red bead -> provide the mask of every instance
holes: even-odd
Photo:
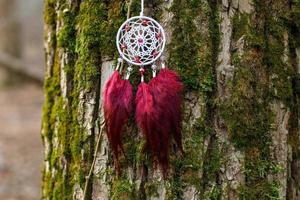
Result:
[[[140,74],[143,75],[144,75],[145,71],[145,69],[143,67],[139,69]]]
[[[156,39],[161,39],[162,37],[161,33],[157,33],[156,35]]]
[[[154,57],[157,57],[159,54],[160,53],[156,50],[155,49],[152,53],[153,58]]]
[[[147,26],[149,22],[149,20],[145,19],[142,21],[142,25]]]
[[[139,44],[143,44],[144,42],[145,41],[141,38],[139,38],[138,41]]]
[[[127,49],[127,46],[124,44],[122,44],[121,47],[121,49]]]
[[[137,56],[136,55],[135,60],[137,63],[138,63],[142,62],[140,60],[140,58],[141,57]]]
[[[132,28],[127,24],[125,26],[125,30],[128,31]]]

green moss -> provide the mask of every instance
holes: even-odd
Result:
[[[220,160],[221,153],[219,145],[215,139],[212,139],[216,142],[210,144],[210,146],[208,146],[207,153],[204,158],[203,171],[203,183],[202,181],[203,187],[206,187],[209,183],[213,182],[218,179],[219,174],[221,165]]]
[[[175,159],[171,161],[171,162],[173,170],[172,176],[171,174],[168,181],[169,183],[167,190],[166,199],[169,200],[177,199],[178,200],[183,200],[183,196],[184,186],[182,180],[183,164],[179,159]]]
[[[45,158],[50,161],[50,171],[55,170],[55,176],[44,174],[44,195],[56,199],[72,199],[73,184],[79,182],[82,186],[85,181],[85,174],[89,167],[86,163],[91,163],[93,151],[93,140],[87,141],[83,134],[84,130],[79,124],[78,120],[79,102],[79,91],[85,90],[89,92],[92,88],[99,89],[95,87],[95,80],[99,79],[99,69],[101,62],[100,47],[101,35],[98,28],[102,21],[103,13],[105,13],[104,7],[99,2],[87,1],[81,4],[80,16],[76,19],[79,9],[78,4],[75,3],[70,6],[67,1],[60,1],[58,8],[55,1],[46,1],[45,12],[46,23],[50,23],[54,33],[56,33],[56,20],[60,21],[62,25],[57,35],[54,34],[52,40],[57,41],[57,47],[55,42],[50,43],[56,51],[51,77],[45,80],[45,91],[46,95],[44,109],[43,113],[44,135],[51,143],[49,158]],[[62,52],[68,56],[67,63],[64,63],[64,69],[67,75],[68,89],[74,89],[70,93],[66,102],[62,96],[60,87],[61,65],[58,52]],[[52,144],[55,134],[57,145]],[[80,57],[75,66],[75,60],[77,60],[77,53]],[[55,16],[58,12],[59,19]],[[64,169],[67,162],[68,168]]]
[[[220,153],[209,151],[209,154],[216,155],[213,159],[203,164],[203,150],[205,138],[212,133],[212,129],[213,125],[211,119],[213,111],[213,105],[216,82],[215,70],[219,49],[220,38],[219,27],[220,19],[218,5],[217,1],[202,1],[198,0],[192,1],[177,1],[175,0],[170,9],[174,16],[171,23],[172,27],[172,40],[169,46],[170,52],[169,66],[179,72],[187,90],[198,90],[206,101],[205,109],[201,110],[203,115],[193,127],[184,127],[182,131],[184,140],[185,154],[181,159],[171,157],[172,169],[174,170],[169,181],[170,185],[167,195],[169,199],[182,199],[184,190],[187,185],[192,185],[200,192],[203,188],[198,174],[202,167],[208,167],[204,169],[206,175],[205,179],[212,174],[217,174],[216,169],[220,160]],[[212,150],[218,147],[213,144]],[[202,25],[196,28],[196,23]],[[187,119],[183,119],[188,121],[190,116],[186,116]],[[210,168],[207,166],[216,166]],[[208,29],[208,32],[203,31]]]
[[[43,115],[42,124],[43,134],[42,136],[45,141],[45,137],[48,143],[49,141],[49,147],[47,156],[45,159],[49,160],[50,170],[53,166],[53,159],[55,152],[53,152],[53,146],[52,141],[54,133],[55,127],[54,127],[56,120],[57,119],[52,116],[55,111],[54,107],[55,101],[60,92],[59,77],[59,67],[57,54],[55,54],[53,69],[53,75],[55,76],[50,77],[45,80],[44,91],[46,92],[45,101],[43,108]],[[53,186],[54,180],[50,179],[52,178],[50,173],[48,173],[44,175],[43,180],[44,185],[43,183],[44,194],[42,195],[48,195],[51,193]]]
[[[176,165],[181,166],[180,170],[181,177],[180,181],[181,181],[183,185],[188,185],[193,186],[200,191],[201,187],[201,181],[199,177],[199,171],[202,170],[204,140],[208,133],[202,119],[200,117],[197,121],[194,126],[189,129],[187,128],[183,129],[184,137],[183,135],[184,141],[183,145],[185,148],[185,153],[182,158],[178,159],[178,156],[171,158]]]
[[[198,119],[196,124],[192,128],[184,127],[183,131],[184,144],[183,144],[185,152],[182,157],[178,158],[178,153],[174,154],[171,154],[170,159],[172,168],[172,172],[169,177],[167,187],[167,195],[166,199],[183,199],[183,194],[186,186],[193,186],[197,191],[201,191],[201,180],[199,176],[199,171],[202,170],[204,140],[208,133],[204,126],[202,119]]]
[[[220,32],[219,28],[221,19],[219,14],[220,10],[218,1],[212,0],[208,0],[208,8],[207,13],[208,17],[208,21],[209,41],[208,41],[210,52],[209,51],[208,63],[205,67],[208,69],[206,73],[205,79],[210,80],[211,84],[210,90],[204,90],[204,95],[206,103],[205,110],[203,114],[203,122],[204,128],[206,135],[210,137],[210,141],[208,145],[207,149],[203,157],[203,177],[201,181],[201,194],[203,198],[216,199],[221,195],[221,190],[219,187],[219,177],[221,164],[222,150],[218,140],[215,135],[214,126],[213,122],[215,117],[216,111],[216,104],[215,104],[217,96],[216,79],[216,68],[217,68],[220,43]],[[210,193],[206,193],[207,189],[211,187],[211,185],[214,185],[214,189]]]
[[[219,26],[221,18],[220,18],[219,14],[219,10],[218,6],[219,6],[216,0],[208,0],[209,8],[210,6],[209,17],[209,29],[211,45],[211,63],[213,67],[213,69],[215,68],[217,64],[219,51],[220,41],[220,35]]]
[[[292,162],[299,162],[300,158],[300,150],[299,148],[300,144],[299,133],[300,103],[300,76],[298,72],[298,65],[297,61],[296,48],[300,48],[300,20],[299,16],[300,10],[300,0],[294,0],[290,2],[291,9],[290,18],[288,18],[289,32],[289,36],[290,57],[290,61],[293,67],[293,75],[291,78],[292,80],[293,96],[290,108],[291,114],[289,121],[289,126],[288,143],[291,148],[292,156]],[[296,183],[298,179],[296,170],[292,170],[288,179],[288,185],[291,186]],[[295,197],[293,197],[293,193],[294,187],[288,187],[287,190],[287,199],[291,199]]]
[[[240,187],[240,199],[279,199],[279,185],[268,180],[268,175],[280,172],[280,170],[274,163],[271,157],[270,146],[272,143],[271,132],[273,131],[274,115],[270,106],[273,101],[278,100],[285,103],[286,106],[290,106],[292,97],[291,66],[282,59],[285,52],[284,40],[284,36],[286,28],[284,23],[286,8],[284,3],[280,1],[273,2],[272,4],[268,1],[254,1],[254,15],[237,14],[233,20],[234,25],[233,36],[234,42],[244,36],[245,43],[243,56],[239,56],[236,52],[233,52],[233,58],[232,62],[236,69],[234,77],[231,83],[231,95],[229,99],[221,103],[221,113],[227,125],[231,140],[236,147],[245,153],[245,168],[246,184]]]
[[[290,125],[288,139],[289,144],[292,146],[295,157],[299,157],[300,153],[299,154],[298,147],[300,143],[298,137],[299,121],[298,121],[300,114],[299,104],[300,100],[300,76],[298,72],[297,73],[298,67],[296,49],[300,47],[300,20],[299,16],[300,10],[300,0],[293,0],[290,5],[291,11],[290,16],[287,20],[287,24],[289,25],[289,30],[288,28],[289,33],[288,38],[289,36],[290,57],[290,61],[293,67],[293,76],[291,77],[292,81],[293,95],[291,106],[291,115],[289,123]]]
[[[290,32],[293,34],[290,34],[291,38],[291,44],[290,42],[291,47],[299,47],[300,45],[300,1],[298,0],[293,0],[290,2],[291,6],[291,15],[288,22],[289,22],[290,26]]]
[[[55,177],[50,173],[45,175],[43,180],[44,184],[44,191],[46,191],[47,195],[52,196],[53,199],[61,199],[61,197],[67,197],[71,195],[71,192],[67,175],[62,175],[67,173],[64,168],[64,163],[69,162],[69,149],[68,147],[69,143],[68,134],[69,136],[68,127],[69,120],[67,111],[64,110],[65,106],[64,107],[65,103],[63,99],[60,95],[60,84],[58,79],[60,72],[60,68],[57,62],[54,66],[53,72],[53,76],[45,81],[45,85],[46,97],[43,112],[43,123],[47,127],[43,127],[44,135],[50,143],[50,152],[47,159],[49,161],[49,165],[50,171],[55,170]],[[59,181],[62,184],[58,184]]]
[[[107,20],[102,22],[103,26],[102,38],[100,39],[103,41],[101,47],[101,53],[106,56],[113,57],[118,55],[115,43],[115,38],[117,34],[117,32],[122,23],[126,20],[127,9],[125,1],[119,0],[114,0],[107,4]]]
[[[237,148],[244,150],[253,146],[257,146],[264,148],[264,146],[270,144],[270,140],[271,140],[269,132],[270,130],[273,117],[272,118],[272,113],[269,108],[268,102],[265,102],[263,96],[264,92],[257,88],[255,77],[257,75],[254,71],[258,69],[253,69],[253,71],[241,70],[236,78],[239,81],[235,81],[235,90],[232,95],[230,99],[223,106],[222,111],[222,115],[226,121],[229,130],[230,136],[233,142]],[[251,80],[252,77],[255,80]]]
[[[78,7],[76,6],[69,8],[67,4],[66,3],[61,5],[61,9],[60,14],[63,25],[57,36],[58,44],[58,48],[63,48],[65,52],[68,52],[68,54],[75,53],[76,41],[75,39],[77,34],[76,29],[76,17],[78,13]]]
[[[99,0],[100,1],[85,1],[80,4],[80,10],[79,15],[77,19],[78,23],[77,25],[78,29],[77,30],[76,51],[79,55],[79,59],[76,64],[75,73],[75,78],[78,82],[77,87],[74,91],[79,91],[84,89],[88,92],[90,92],[92,88],[95,88],[95,83],[98,82],[100,76],[101,56],[101,46],[105,44],[103,41],[103,35],[105,31],[105,27],[107,26],[106,18],[107,18],[106,6],[103,2]]]
[[[160,186],[157,182],[153,181],[155,182],[151,181],[148,181],[145,185],[145,187],[144,185],[146,195],[150,200],[150,197],[154,198],[158,198],[160,197],[158,191],[158,190]]]
[[[55,30],[56,24],[56,12],[55,8],[56,0],[47,0],[46,2],[45,0],[44,11],[44,20],[45,24],[46,24],[53,30]]]
[[[239,189],[239,199],[242,200],[253,200],[257,199],[264,200],[283,200],[279,198],[280,191],[279,190],[280,186],[279,184],[275,182],[270,182],[272,183],[265,183],[261,185],[256,185],[254,189],[253,187],[241,186]]]
[[[213,200],[217,200],[221,199],[221,192],[220,188],[216,187],[215,186],[210,194],[209,193],[208,199]]]
[[[114,182],[113,180],[112,188],[111,199],[114,200],[132,200],[137,198],[136,195],[135,191],[135,187],[133,184],[126,180],[115,180]]]
[[[170,49],[170,53],[169,66],[179,72],[182,79],[188,89],[195,89],[199,88],[201,71],[200,67],[199,50],[200,52],[199,43],[199,33],[196,26],[194,22],[201,8],[201,1],[186,1],[174,0],[170,9],[170,10],[174,15],[171,22],[172,30],[172,39],[170,45],[167,47]]]
[[[232,40],[234,41],[238,41],[241,37],[246,35],[249,30],[249,14],[243,13],[237,13],[239,14],[235,14],[232,19],[233,28],[232,35]]]

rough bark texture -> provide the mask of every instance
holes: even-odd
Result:
[[[185,154],[182,158],[178,157],[177,149],[173,148],[170,156],[171,164],[170,174],[168,180],[163,180],[160,172],[153,170],[149,157],[143,150],[145,142],[132,117],[123,139],[126,156],[121,157],[122,176],[117,178],[112,163],[111,151],[108,145],[106,135],[100,133],[102,117],[101,100],[101,91],[106,80],[111,73],[117,56],[114,41],[117,29],[126,17],[127,6],[125,0],[84,0],[45,0],[45,38],[46,60],[45,101],[43,113],[42,136],[45,148],[45,160],[43,176],[43,199],[84,199],[83,194],[86,178],[94,158],[96,140],[100,137],[100,148],[96,155],[96,163],[88,186],[86,199],[223,199],[300,199],[300,131],[299,127],[300,59],[300,0],[268,0],[264,1],[248,0],[175,0],[169,1],[157,0],[145,1],[146,13],[160,21],[167,31],[168,44],[165,56],[169,67],[179,73],[185,85],[185,98],[183,118],[183,142]],[[139,1],[135,0],[132,6],[132,15],[139,14]],[[133,85],[138,85],[137,68],[132,80]]]

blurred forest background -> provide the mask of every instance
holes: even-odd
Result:
[[[39,199],[40,193],[41,168],[42,158],[42,146],[40,136],[40,126],[41,110],[43,99],[42,86],[42,82],[44,71],[43,34],[43,0],[0,0],[0,200],[30,200]]]

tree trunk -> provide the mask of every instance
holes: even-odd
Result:
[[[115,36],[119,26],[126,19],[127,5],[125,0],[84,0],[45,0],[45,39],[46,59],[45,102],[43,112],[42,135],[45,148],[42,199],[149,199],[153,200],[164,199],[250,199],[300,199],[300,132],[299,128],[300,58],[300,0],[268,0],[264,1],[238,0],[166,0],[145,1],[146,14],[160,21],[167,33],[168,43],[165,55],[169,67],[179,73],[185,86],[185,91],[182,134],[185,153],[183,157],[178,157],[177,148],[173,148],[170,157],[171,164],[169,177],[164,181],[161,173],[153,168],[148,155],[143,152],[145,141],[132,116],[123,139],[126,156],[120,157],[122,172],[120,177],[116,176],[110,149],[107,142],[106,134],[101,132],[102,126],[101,92],[105,82],[113,70],[112,66],[118,56],[115,45]],[[139,15],[139,1],[135,0],[132,5],[132,15]],[[90,179],[87,178],[94,159],[95,163]],[[94,156],[99,137],[100,147]]]

